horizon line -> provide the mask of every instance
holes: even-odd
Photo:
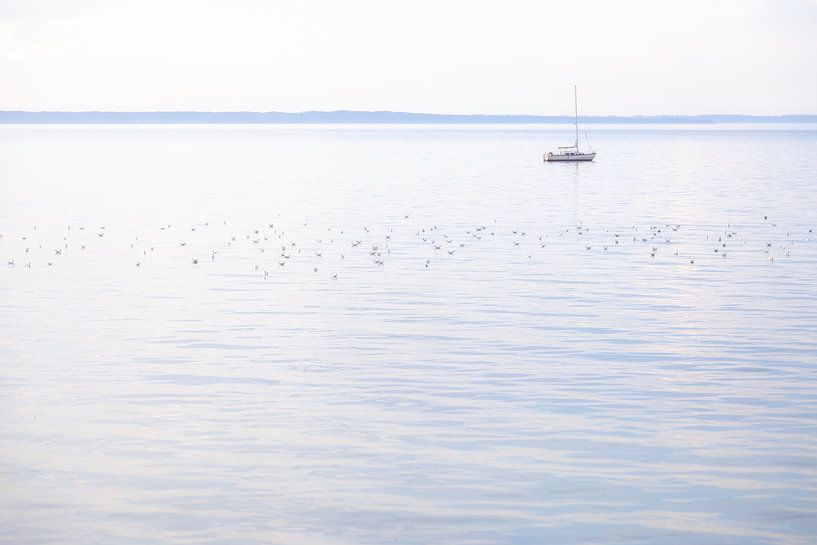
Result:
[[[153,122],[176,123],[386,123],[540,123],[566,123],[575,121],[575,116],[565,115],[522,114],[455,114],[377,110],[312,110],[296,112],[239,110],[219,111],[195,110],[151,110],[139,111],[117,110],[80,110],[76,111],[54,110],[0,110],[0,123],[148,123]],[[817,114],[636,114],[632,115],[582,115],[577,118],[586,123],[720,123],[787,122],[804,123],[817,122]]]

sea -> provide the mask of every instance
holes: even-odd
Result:
[[[817,537],[817,125],[804,124],[588,125],[579,143],[599,153],[592,164],[544,163],[543,153],[574,142],[570,125],[1,125],[0,142],[0,542],[9,544],[412,545],[520,544],[811,545]]]

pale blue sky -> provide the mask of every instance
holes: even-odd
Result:
[[[0,109],[53,110],[219,110],[291,111],[347,109],[458,113],[566,114],[572,109],[572,83],[579,84],[581,113],[592,115],[738,113],[755,114],[817,113],[817,0],[715,0],[651,1],[641,0],[562,2],[519,0],[484,2],[414,0],[402,3],[369,0],[325,1],[194,0],[0,0]]]

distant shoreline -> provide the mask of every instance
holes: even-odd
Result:
[[[278,112],[196,112],[192,111],[164,112],[62,112],[0,111],[0,124],[226,124],[261,124],[266,123],[289,124],[331,123],[361,124],[540,124],[573,123],[573,116],[512,115],[485,115],[437,114],[379,111],[315,111],[294,113]],[[579,116],[580,123],[595,124],[704,124],[727,123],[817,123],[817,115],[804,114],[788,115],[743,115],[714,114],[708,115],[675,116],[671,115],[649,116]]]

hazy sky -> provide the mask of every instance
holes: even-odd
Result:
[[[592,0],[578,1],[497,0],[492,2],[429,0],[394,1],[358,0],[328,1],[233,0],[0,0],[0,109],[51,110],[222,110],[287,111],[353,109],[453,113],[505,113],[566,114],[572,110],[572,83],[579,85],[581,113],[589,115],[736,113],[762,114],[817,113],[817,0]]]

